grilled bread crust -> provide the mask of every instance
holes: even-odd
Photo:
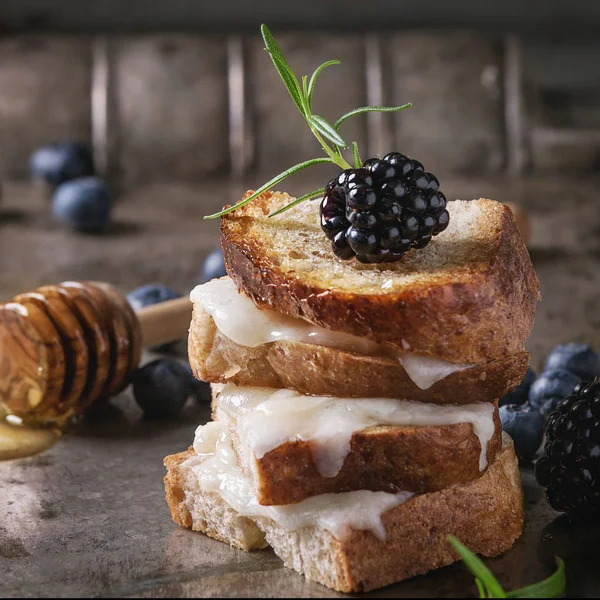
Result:
[[[295,317],[302,317],[325,328],[388,343],[409,351],[455,362],[480,363],[520,353],[532,329],[536,304],[539,298],[539,283],[511,210],[503,204],[487,199],[449,202],[450,226],[422,250],[412,250],[397,263],[365,265],[354,260],[342,261],[333,256],[329,241],[320,230],[318,201],[306,202],[273,218],[268,218],[268,213],[294,200],[283,192],[265,192],[252,202],[221,218],[221,245],[227,271],[238,287],[259,306]]]
[[[525,351],[477,365],[465,370],[453,373],[424,390],[415,385],[399,362],[390,356],[364,356],[334,348],[291,341],[276,341],[253,348],[239,345],[225,336],[217,329],[213,319],[197,304],[194,308],[188,341],[188,355],[194,375],[202,381],[294,389],[304,394],[365,398],[380,397],[404,399],[441,404],[466,404],[481,401],[492,401],[505,395],[523,380],[529,360],[529,354]]]
[[[386,512],[382,517],[387,536],[383,541],[368,532],[354,530],[344,542],[335,538],[327,531],[318,527],[307,527],[294,531],[285,530],[268,518],[255,519],[259,529],[248,531],[252,521],[248,519],[235,520],[236,513],[216,493],[205,493],[194,487],[186,472],[186,460],[194,455],[192,450],[165,458],[168,471],[165,481],[168,503],[175,522],[247,550],[264,547],[264,541],[257,532],[264,532],[266,541],[287,566],[303,574],[309,579],[341,592],[367,591],[386,586],[455,562],[459,558],[448,543],[447,536],[454,535],[474,552],[489,557],[496,556],[509,549],[523,532],[523,497],[517,461],[510,438],[504,433],[503,448],[482,477],[468,483],[417,496]]]
[[[199,531],[213,538],[233,546],[241,550],[250,551],[267,547],[264,535],[253,520],[240,515],[225,503],[217,493],[202,491],[185,461],[196,456],[191,446],[187,451],[168,456],[163,460],[167,471],[164,481],[167,501],[173,521],[180,526]],[[204,519],[198,516],[204,514]]]
[[[254,492],[260,505],[278,505],[293,504],[315,495],[361,490],[381,491],[394,493],[402,491],[421,493],[431,492],[475,480],[485,473],[479,466],[481,445],[469,422],[443,426],[374,426],[354,433],[351,438],[349,451],[338,474],[333,477],[324,477],[318,472],[310,442],[304,441],[287,442],[268,452],[258,460],[251,451],[246,451],[237,433],[235,421],[213,403],[213,414],[216,420],[226,423],[242,468],[253,483]],[[491,465],[502,447],[502,429],[497,406],[494,415],[495,431],[486,448],[487,464]]]

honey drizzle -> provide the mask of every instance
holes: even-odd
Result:
[[[28,457],[42,452],[53,446],[62,437],[62,429],[55,425],[49,426],[31,426],[23,424],[18,417],[10,416],[0,403],[0,461]]]

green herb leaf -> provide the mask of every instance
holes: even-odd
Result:
[[[480,580],[480,582],[487,592],[489,598],[507,598],[506,594],[492,573],[477,556],[473,553],[456,538],[453,536],[447,536],[454,549],[459,555],[472,574]]]
[[[396,107],[370,106],[361,107],[353,110],[345,114],[337,120],[333,128],[337,131],[344,122],[351,117],[368,112],[393,112],[402,110],[411,107],[413,103],[407,103],[403,105]]]
[[[566,588],[566,579],[564,563],[560,558],[556,557],[556,561],[558,566],[557,570],[548,578],[538,583],[528,586],[507,594],[507,598],[554,598],[564,595]]]
[[[339,60],[329,60],[318,67],[314,72],[311,77],[306,95],[308,107],[311,109],[312,107],[312,98],[316,82],[317,79],[322,70],[329,66],[341,64]]]
[[[360,156],[357,143],[356,142],[352,142],[352,148],[355,168],[359,168],[362,166],[362,162]]]
[[[566,588],[566,577],[564,563],[560,558],[556,557],[558,568],[552,575],[543,581],[508,593],[504,591],[494,576],[478,557],[453,536],[447,536],[450,542],[463,561],[475,577],[475,581],[481,598],[553,598],[564,595]]]
[[[287,61],[283,53],[265,24],[261,25],[261,31],[267,51],[271,57],[272,61],[292,99],[301,113],[306,117],[306,110],[304,104],[302,90],[298,81]]]
[[[318,115],[311,114],[308,119],[310,124],[322,135],[339,147],[346,148],[348,145],[340,135],[324,118]]]
[[[480,596],[480,598],[487,598],[486,592],[480,579],[476,577],[475,580],[476,585],[478,589]]]
[[[323,195],[325,191],[324,187],[312,192],[305,194],[279,209],[269,214],[268,217],[270,218],[280,214],[307,200],[315,198]]]
[[[330,158],[314,158],[289,168],[266,183],[257,190],[250,196],[234,205],[224,209],[214,214],[202,217],[205,219],[212,219],[220,217],[233,211],[247,204],[264,192],[268,190],[278,183],[289,176],[294,174],[308,167],[318,164],[335,162]]]

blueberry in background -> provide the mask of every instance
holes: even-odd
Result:
[[[168,358],[161,358],[153,361],[138,369],[134,374],[132,378],[134,398],[147,416],[157,418],[166,418],[178,416],[189,397],[196,393],[196,383],[189,368],[174,359]]]
[[[135,312],[144,307],[179,298],[182,296],[179,292],[161,284],[154,283],[141,286],[133,290],[127,295],[127,300]],[[173,341],[165,344],[157,346],[151,348],[152,351],[161,352],[170,352],[173,348]]]
[[[33,177],[42,179],[52,186],[56,186],[73,179],[90,176],[94,174],[92,151],[88,144],[79,142],[61,141],[42,146],[33,153],[30,158],[30,170]]]
[[[506,432],[512,437],[514,444],[516,453],[520,463],[525,464],[530,463],[542,442],[544,430],[544,418],[538,411],[528,404],[520,405],[506,405],[501,407],[499,411],[503,429]]]
[[[499,400],[499,406],[509,405],[513,404],[518,405],[524,404],[528,399],[529,391],[537,376],[535,372],[528,366],[525,376],[519,385],[511,392],[507,394]]]
[[[202,271],[202,282],[204,283],[213,279],[222,277],[227,275],[221,250],[220,248],[216,248],[208,254],[203,264]]]
[[[581,378],[569,371],[562,369],[557,369],[550,371],[544,371],[531,386],[529,393],[529,401],[532,407],[540,412],[544,416],[548,416],[560,401],[571,394],[574,388],[581,380]]]
[[[576,343],[570,343],[562,345],[558,345],[551,351],[546,360],[544,370],[549,371],[559,369],[563,369],[572,373],[578,376],[582,379],[590,380],[597,376],[600,366],[600,359],[597,353],[586,344]]]
[[[96,177],[86,177],[65,182],[57,187],[52,197],[52,213],[56,220],[80,232],[99,232],[106,228],[110,221],[110,216],[112,205],[112,195],[107,183]]]
[[[136,311],[144,307],[181,297],[180,293],[168,287],[161,284],[148,284],[139,287],[133,290],[127,295],[127,299],[132,308]]]

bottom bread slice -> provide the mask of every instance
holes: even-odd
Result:
[[[218,493],[203,491],[198,480],[186,462],[196,455],[191,447],[188,451],[168,456],[163,460],[167,471],[165,478],[166,499],[174,522],[181,526],[197,531],[242,550],[249,551],[262,549],[268,546],[263,532],[252,519],[242,516],[228,505]]]
[[[195,455],[193,450],[167,457],[164,461],[168,471],[165,481],[168,501],[174,521],[245,550],[261,549],[268,543],[287,566],[305,575],[308,579],[342,592],[366,591],[389,585],[452,563],[458,559],[447,540],[449,534],[456,536],[474,552],[488,557],[500,554],[511,547],[523,530],[523,498],[517,461],[511,439],[504,433],[502,448],[494,462],[481,477],[472,482],[417,496],[384,513],[382,519],[386,534],[385,541],[368,532],[353,530],[341,541],[325,529],[314,525],[290,531],[266,516],[252,519],[239,515],[216,492],[203,492],[187,461]]]

